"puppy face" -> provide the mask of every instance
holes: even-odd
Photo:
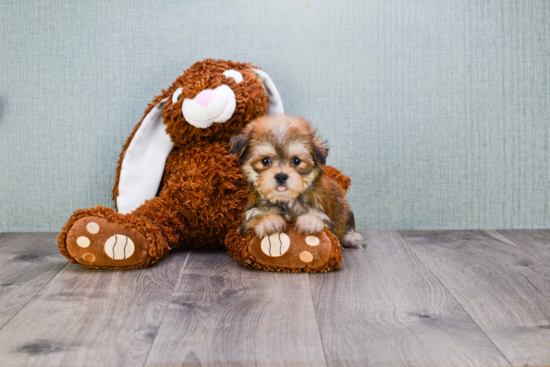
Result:
[[[309,122],[299,117],[285,115],[277,116],[263,116],[250,123],[241,134],[231,140],[231,153],[240,158],[241,166],[247,180],[260,195],[271,202],[286,201],[296,198],[312,186],[320,176],[328,153],[328,149],[318,136],[315,130]]]

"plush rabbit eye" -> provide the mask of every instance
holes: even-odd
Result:
[[[237,83],[241,83],[243,80],[243,75],[239,72],[235,70],[231,69],[232,70],[227,70],[223,72],[223,75],[227,78],[233,78]]]
[[[177,88],[175,92],[173,93],[172,98],[172,104],[175,104],[178,100],[181,94],[182,94],[183,88],[179,87],[181,88]]]

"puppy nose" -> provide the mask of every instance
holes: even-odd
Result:
[[[288,175],[284,173],[279,173],[275,175],[275,179],[279,184],[283,184],[287,181],[288,177]]]

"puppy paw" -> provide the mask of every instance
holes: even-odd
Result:
[[[264,218],[254,227],[256,235],[260,238],[270,235],[274,233],[279,233],[284,232],[286,228],[286,224],[285,220],[281,217],[277,215],[269,215]]]
[[[341,243],[343,247],[352,248],[361,248],[363,249],[367,247],[366,242],[362,235],[354,231],[353,232],[349,232],[345,234],[341,240]]]
[[[300,234],[305,235],[317,234],[324,230],[325,226],[324,222],[317,216],[312,214],[305,214],[307,215],[302,215],[297,218],[295,226],[296,231]]]

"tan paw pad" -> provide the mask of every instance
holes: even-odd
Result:
[[[88,262],[92,263],[95,260],[95,256],[93,254],[87,253],[83,255],[83,259]]]
[[[89,233],[94,234],[98,233],[100,228],[98,224],[95,222],[89,222],[86,227]]]
[[[134,242],[127,236],[118,234],[111,237],[106,241],[104,246],[105,252],[111,259],[118,260],[123,260],[130,257],[134,253],[135,247]]]
[[[87,237],[83,236],[79,236],[76,241],[78,246],[83,247],[81,248],[86,248],[90,245],[90,241]]]
[[[299,256],[300,260],[306,263],[310,263],[313,259],[313,255],[308,251],[302,251]]]
[[[290,238],[284,233],[275,233],[268,236],[264,237],[261,243],[261,248],[264,253],[268,256],[273,257],[277,257],[281,256],[288,251],[290,243]]]
[[[306,244],[313,247],[319,245],[320,241],[318,237],[314,236],[307,236],[305,239]]]

